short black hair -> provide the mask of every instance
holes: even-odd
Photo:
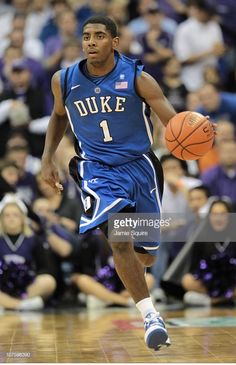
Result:
[[[216,204],[223,204],[226,208],[229,213],[234,212],[234,209],[231,199],[227,197],[216,197],[211,204],[209,210],[209,212],[210,214],[213,208]]]
[[[160,162],[161,164],[165,163],[165,162],[170,160],[174,160],[178,161],[181,167],[187,175],[188,173],[188,166],[186,161],[185,160],[181,160],[174,156],[174,155],[167,153],[165,154],[163,154],[160,158]]]
[[[187,3],[188,6],[193,6],[201,11],[203,11],[209,14],[209,16],[211,16],[215,14],[215,11],[212,5],[206,0],[189,0]]]
[[[194,191],[199,190],[203,192],[208,199],[211,196],[209,188],[205,185],[199,185],[195,187],[194,187],[189,190],[189,194],[190,193]]]
[[[118,36],[118,31],[116,23],[111,19],[109,17],[103,16],[91,16],[85,21],[83,25],[83,29],[88,24],[101,24],[105,25],[107,31],[108,30],[111,34],[112,38],[114,38]]]

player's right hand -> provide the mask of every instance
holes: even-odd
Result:
[[[55,164],[52,160],[46,160],[42,159],[42,165],[41,169],[42,177],[45,182],[52,187],[57,194],[61,194],[62,190],[63,192],[63,187],[61,183],[60,183],[58,171]]]

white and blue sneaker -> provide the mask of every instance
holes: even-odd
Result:
[[[146,345],[150,348],[155,350],[155,351],[159,350],[162,346],[170,346],[170,341],[163,319],[158,315],[160,314],[153,312],[151,312],[146,315],[144,323],[145,335],[144,337]]]

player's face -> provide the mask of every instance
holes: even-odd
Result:
[[[106,62],[113,53],[114,49],[118,46],[118,37],[112,38],[111,33],[107,30],[105,25],[101,24],[87,24],[84,28],[83,33],[83,37],[82,44],[85,55],[89,62],[93,64],[99,63],[100,64]]]

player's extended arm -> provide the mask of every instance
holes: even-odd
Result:
[[[143,71],[140,76],[136,80],[136,89],[140,97],[142,97],[145,101],[153,110],[157,115],[165,127],[168,123],[168,122],[176,113],[174,109],[167,99],[164,95],[161,89],[158,84],[153,77]]]
[[[57,148],[66,130],[68,124],[68,120],[64,106],[62,100],[61,90],[60,83],[60,70],[53,75],[51,86],[54,97],[54,105],[47,130],[44,149],[42,157],[42,173],[44,180],[58,192],[59,192],[63,189],[61,184],[59,182],[59,177],[58,172],[56,166],[54,162],[54,156]]]

